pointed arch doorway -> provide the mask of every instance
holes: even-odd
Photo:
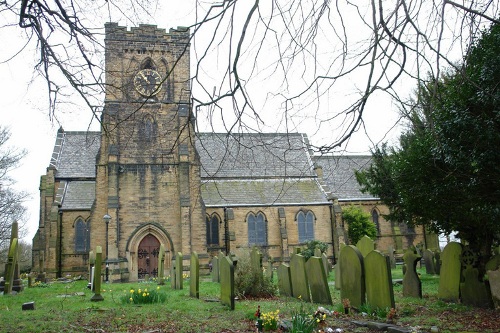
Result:
[[[155,236],[151,234],[147,234],[141,241],[139,244],[137,261],[138,265],[138,279],[144,279],[148,274],[150,278],[151,277],[158,277],[158,258],[160,247],[160,242]]]

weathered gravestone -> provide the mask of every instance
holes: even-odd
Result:
[[[438,292],[438,298],[445,301],[459,302],[460,293],[461,269],[461,261],[462,245],[457,242],[450,242],[445,247],[441,255],[441,261],[440,278]]]
[[[396,262],[394,253],[394,249],[392,245],[391,244],[388,248],[388,254],[390,262],[391,268],[391,269],[395,269],[396,267]]]
[[[184,289],[183,288],[183,256],[181,252],[178,252],[176,256],[175,271],[176,278],[175,279],[175,289],[180,290]]]
[[[328,304],[333,304],[326,273],[321,257],[316,257],[314,256],[309,258],[305,264],[307,279],[309,284],[311,295],[312,301],[313,303]]]
[[[220,282],[219,271],[219,258],[216,256],[214,256],[211,261],[211,265],[212,265],[211,269],[212,269],[211,275],[212,279],[212,282]]]
[[[190,265],[190,296],[192,297],[199,298],[199,260],[198,255],[195,251],[191,254]]]
[[[158,257],[158,285],[164,285],[165,283],[164,272],[165,268],[164,264],[165,258],[165,248],[163,244],[161,244],[160,247]]]
[[[327,277],[329,276],[331,269],[330,264],[327,257],[326,253],[322,253],[321,255],[323,266],[324,266]]]
[[[235,309],[235,304],[234,297],[235,299],[234,282],[234,266],[231,258],[225,256],[221,257],[219,255],[220,273],[220,281],[221,299],[221,303],[230,307],[231,311]]]
[[[435,274],[440,275],[441,263],[441,253],[439,251],[435,251],[434,254]]]
[[[268,279],[272,280],[273,278],[273,261],[271,257],[269,257],[267,261],[266,276]]]
[[[340,267],[339,263],[340,253],[345,246],[347,246],[343,243],[340,243],[339,258],[337,258],[337,262],[336,262],[334,267],[335,285],[335,289],[340,290],[341,288],[341,278]]]
[[[311,300],[309,290],[309,286],[306,272],[305,267],[305,259],[302,255],[298,254],[293,254],[290,261],[290,269],[292,284],[292,297],[299,297],[306,302],[310,302]]]
[[[262,271],[262,254],[258,249],[257,247],[253,247],[250,253],[250,261],[252,269],[258,271]]]
[[[174,258],[171,263],[170,274],[170,276],[171,288],[175,290],[177,286],[177,284],[176,263],[177,261],[175,257]]]
[[[278,279],[278,286],[281,297],[282,296],[292,297],[292,293],[293,287],[291,279],[290,269],[289,265],[283,263],[278,267],[277,271]]]
[[[390,263],[389,258],[378,251],[374,250],[367,254],[364,259],[365,277],[367,303],[376,308],[382,309],[391,308],[395,308],[395,304]]]
[[[88,269],[89,269],[88,275],[89,279],[89,284],[88,282],[87,288],[91,289],[92,292],[93,290],[93,277],[95,262],[95,255],[94,251],[90,251],[89,254],[89,265]]]
[[[94,277],[93,285],[94,287],[94,294],[91,298],[91,301],[95,302],[104,300],[103,296],[101,294],[101,286],[102,278],[101,274],[102,268],[102,249],[101,245],[96,247],[95,256]]]
[[[19,239],[15,238],[11,240],[8,255],[8,261],[6,267],[6,272],[4,284],[4,288],[3,290],[4,294],[8,294],[12,293],[15,274],[16,265],[18,264],[18,253],[19,255],[18,246],[18,240]]]
[[[366,255],[375,249],[374,241],[369,237],[365,235],[357,242],[356,246],[363,256],[364,257],[366,257]]]
[[[463,304],[477,307],[488,308],[492,307],[491,296],[487,285],[481,280],[480,282],[479,271],[474,266],[477,262],[477,256],[473,251],[466,247],[462,250],[461,260],[463,269],[462,271],[463,279],[460,285],[460,290],[461,300]]]
[[[428,249],[426,249],[425,251],[424,249],[423,256],[424,263],[426,270],[426,274],[428,274],[432,275],[436,274],[434,259],[434,253],[432,250]]]
[[[351,306],[358,308],[365,303],[365,275],[363,257],[360,251],[355,246],[349,245],[341,249],[339,257],[341,284],[341,300],[348,299]]]
[[[403,257],[404,262],[406,267],[406,271],[403,278],[403,296],[407,297],[411,297],[422,298],[422,293],[421,282],[419,277],[416,271],[417,263],[421,260],[421,256],[416,253],[416,250],[409,248],[405,253]]]
[[[490,287],[492,298],[495,308],[499,309],[500,307],[500,269],[498,269],[494,271],[487,271],[488,276],[490,285]]]

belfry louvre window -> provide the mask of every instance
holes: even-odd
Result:
[[[297,216],[298,229],[299,237],[299,243],[303,243],[310,240],[314,240],[314,222],[315,218],[314,214],[310,211],[305,212],[300,210]]]
[[[253,214],[255,213],[250,213],[247,215],[248,235],[248,239],[249,245],[267,245],[267,232],[266,221],[265,217],[263,213]]]
[[[210,216],[206,215],[206,237],[207,245],[219,245],[219,229],[220,219],[218,215],[217,214],[213,214]]]
[[[75,223],[75,252],[88,252],[89,248],[90,238],[88,223],[81,218],[78,218],[76,222]]]

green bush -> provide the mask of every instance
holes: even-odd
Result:
[[[269,277],[264,275],[262,270],[254,268],[251,264],[249,252],[248,250],[242,251],[238,254],[238,261],[235,270],[235,275],[234,279],[235,285],[235,295],[241,298],[252,297],[259,297],[263,298],[272,297],[277,294],[277,287]]]
[[[356,206],[349,206],[343,209],[342,216],[344,221],[348,227],[348,237],[352,245],[356,245],[359,240],[365,235],[373,239],[377,236],[377,230],[375,224],[371,220],[371,215],[363,211],[360,207]]]
[[[139,304],[165,303],[167,296],[164,292],[159,291],[160,287],[155,288],[157,289],[148,290],[147,288],[143,289],[140,288],[136,289],[130,289],[129,293],[121,297],[122,303]]]
[[[306,248],[299,253],[304,257],[306,261],[311,257],[314,256],[314,252],[317,247],[323,254],[327,251],[328,245],[327,243],[319,241],[320,240],[311,240],[306,242]]]

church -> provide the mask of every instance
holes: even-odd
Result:
[[[202,267],[207,268],[211,257],[221,252],[227,253],[258,245],[265,256],[277,262],[287,261],[294,250],[309,240],[319,240],[329,245],[327,254],[333,264],[341,243],[348,243],[341,214],[343,205],[357,204],[370,214],[378,229],[377,248],[384,251],[391,247],[396,250],[428,242],[424,230],[386,221],[382,215],[388,211],[377,199],[361,193],[353,172],[369,165],[370,156],[315,156],[310,149],[307,135],[302,133],[195,133],[190,96],[190,32],[182,26],[167,32],[152,25],[142,25],[128,29],[115,23],[105,25],[105,74],[106,90],[100,132],[58,130],[50,163],[40,181],[40,218],[37,232],[33,239],[33,271],[45,272],[49,278],[88,273],[89,252],[101,245],[106,266],[106,281],[135,281],[158,274],[158,256],[161,243],[165,250],[165,268],[169,268],[175,255],[180,252],[187,267],[191,252],[198,253]]]

